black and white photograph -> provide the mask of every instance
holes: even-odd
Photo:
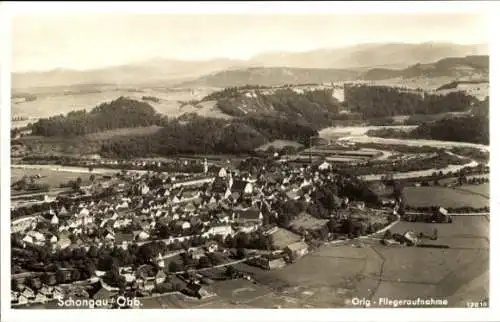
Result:
[[[482,311],[491,308],[490,251],[490,89],[491,28],[486,10],[453,11],[454,2],[440,3],[450,11],[346,12],[333,10],[321,12],[285,12],[286,5],[265,13],[266,1],[256,13],[224,12],[222,3],[200,2],[202,8],[213,6],[212,12],[194,11],[196,4],[184,5],[184,11],[99,11],[82,10],[72,10],[10,12],[10,46],[1,48],[11,60],[2,62],[2,73],[8,69],[7,95],[2,102],[2,183],[2,229],[2,279],[2,310],[13,316],[20,312],[93,310],[208,309],[300,309],[304,314],[313,309],[345,309],[366,311],[365,319],[377,314],[378,309],[462,309]],[[378,5],[358,2],[358,8]]]

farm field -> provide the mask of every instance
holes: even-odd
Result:
[[[60,184],[65,183],[71,180],[76,180],[79,176],[82,180],[83,185],[90,183],[90,174],[86,174],[69,172],[59,172],[46,169],[29,169],[11,168],[11,183],[20,180],[24,176],[34,176],[39,174],[43,177],[36,182],[43,184],[48,184],[52,188],[59,188]],[[94,174],[96,180],[98,180],[101,176],[97,174]]]
[[[466,185],[458,187],[455,189],[462,191],[467,191],[479,196],[483,196],[485,198],[489,198],[490,194],[490,187],[489,183],[485,183],[487,184],[475,185]]]
[[[141,127],[117,129],[75,137],[53,137],[27,136],[18,140],[32,153],[35,154],[42,154],[46,153],[51,154],[88,154],[97,153],[100,151],[102,142],[110,139],[130,136],[149,135],[156,133],[161,128],[158,126],[150,126],[146,127]]]
[[[84,109],[89,111],[101,103],[108,102],[122,96],[138,100],[142,100],[142,96],[151,96],[159,98],[160,102],[145,101],[155,108],[157,112],[174,117],[187,113],[195,112],[206,116],[227,118],[227,116],[214,107],[215,102],[203,102],[197,107],[187,104],[182,104],[182,102],[188,102],[194,100],[200,100],[214,90],[210,88],[200,88],[195,91],[188,89],[158,89],[146,88],[136,89],[114,88],[109,88],[89,93],[74,93],[65,95],[63,91],[54,93],[44,93],[37,95],[37,99],[33,101],[12,104],[12,109],[11,113],[13,117],[28,117],[30,122],[36,121],[37,119],[56,115],[65,114],[71,111]],[[13,125],[17,127],[26,125],[26,121],[22,122],[14,122]]]
[[[441,187],[406,187],[404,190],[404,194],[408,205],[416,207],[437,206],[439,205],[445,207],[470,207],[479,208],[489,206],[489,199],[465,190]]]

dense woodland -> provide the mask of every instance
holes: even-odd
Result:
[[[375,130],[371,130],[367,132],[368,135],[373,136],[388,138],[417,139],[426,139],[475,143],[489,145],[489,96],[482,101],[478,102],[474,107],[471,115],[451,118],[447,118],[422,124],[412,131],[408,132],[397,129],[386,128]]]
[[[32,125],[32,134],[43,136],[75,136],[82,135],[115,129],[156,125],[160,123],[162,118],[155,110],[152,106],[147,103],[134,100],[123,97],[121,97],[113,101],[101,104],[93,109],[89,113],[85,110],[73,111],[64,116],[62,115],[41,119]]]
[[[256,148],[270,141],[277,139],[286,139],[306,142],[310,136],[318,135],[316,131],[306,125],[300,125],[283,119],[271,118],[247,117],[230,121],[212,118],[192,117],[188,123],[177,120],[169,120],[163,128],[153,135],[112,140],[103,144],[101,153],[106,156],[111,156],[125,158],[130,158],[147,155],[169,156],[169,155],[198,153],[209,154],[217,154],[234,153],[238,154],[253,153]]]
[[[452,92],[445,95],[433,95],[408,92],[404,92],[396,88],[385,86],[377,86],[358,85],[354,86],[346,86],[344,94],[347,104],[351,111],[361,113],[365,119],[372,118],[379,118],[400,115],[431,114],[435,114],[447,112],[459,112],[468,110],[472,107],[473,103],[478,103],[477,99],[462,92]]]

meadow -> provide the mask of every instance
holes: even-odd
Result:
[[[489,199],[474,193],[472,193],[466,189],[462,190],[462,186],[458,189],[439,187],[406,187],[404,190],[404,194],[408,205],[415,207],[442,206],[445,207],[469,207],[480,208],[489,206]],[[480,186],[475,186],[469,189],[488,190],[490,188],[475,188]]]
[[[227,118],[229,117],[215,107],[215,101],[201,102],[195,106],[186,102],[198,101],[214,90],[210,88],[200,88],[195,91],[190,89],[177,89],[145,88],[138,89],[116,88],[106,88],[93,92],[85,92],[65,93],[62,89],[56,92],[37,94],[37,100],[12,104],[11,113],[13,117],[28,117],[30,122],[34,122],[39,118],[44,118],[57,115],[66,114],[72,111],[85,109],[89,111],[101,103],[112,101],[122,96],[142,101],[144,96],[148,96],[158,98],[158,102],[147,100],[148,103],[155,108],[157,112],[170,116],[176,117],[186,113],[195,113],[206,116]],[[25,125],[28,121],[12,123],[17,127]]]
[[[39,175],[42,177],[36,181],[41,184],[48,184],[50,188],[59,188],[61,183],[66,183],[71,180],[76,180],[81,177],[83,185],[90,183],[90,174],[86,174],[70,172],[59,172],[46,169],[29,169],[11,168],[11,182],[13,183],[19,180],[24,176],[34,176]],[[103,176],[94,173],[95,180],[97,180]]]

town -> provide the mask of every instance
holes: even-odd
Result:
[[[329,170],[326,163],[293,167],[277,162],[273,168],[262,168],[255,172],[209,166],[205,158],[203,163],[204,173],[175,176],[151,171],[143,174],[134,172],[119,173],[70,194],[64,194],[52,202],[45,202],[39,205],[36,213],[24,214],[18,210],[12,224],[13,280],[12,302],[17,304],[42,303],[67,295],[64,290],[70,290],[72,296],[86,296],[94,299],[125,292],[144,297],[171,292],[180,292],[190,296],[201,296],[213,281],[222,278],[253,277],[232,268],[235,263],[245,262],[263,269],[279,268],[300,258],[318,243],[373,233],[395,219],[397,206],[394,202],[384,211],[374,211],[367,215],[364,202],[324,192],[324,187],[339,183],[353,190],[352,195],[358,193],[350,178],[343,177]],[[315,201],[321,199],[331,209],[326,209]],[[316,211],[315,217],[308,211]]]

